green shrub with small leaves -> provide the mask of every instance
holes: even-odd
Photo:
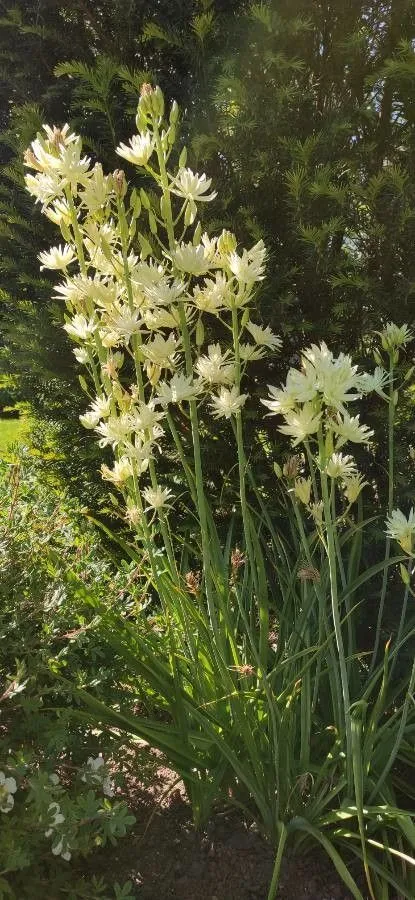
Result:
[[[85,719],[69,709],[71,697],[67,687],[68,677],[80,686],[92,679],[99,697],[119,699],[122,670],[100,640],[97,609],[99,603],[129,614],[138,600],[134,567],[120,562],[117,571],[97,532],[55,479],[49,477],[44,461],[38,462],[22,451],[17,464],[1,465],[0,476],[0,594],[1,602],[0,625],[1,650],[0,659],[0,897],[29,898],[45,897],[45,884],[53,897],[91,898],[131,900],[130,885],[107,887],[103,880],[83,877],[77,876],[78,861],[124,836],[135,820],[118,789],[123,787],[128,766],[136,755],[122,745],[118,736],[91,727]],[[110,761],[117,756],[117,769]]]

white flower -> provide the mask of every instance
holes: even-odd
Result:
[[[43,171],[56,166],[56,161],[60,148],[80,140],[77,135],[70,132],[67,122],[63,127],[43,125],[43,128],[46,133],[46,138],[39,133],[29,149],[25,153],[24,160],[24,164],[39,171]]]
[[[324,506],[323,501],[319,501],[311,504],[310,507],[310,513],[316,524],[319,528],[322,524],[323,520]]]
[[[244,394],[239,394],[237,387],[234,385],[230,390],[222,387],[218,396],[213,395],[211,404],[210,404],[213,416],[218,419],[223,417],[227,419],[231,418],[232,415],[236,415],[241,409],[245,403],[248,395]]]
[[[195,367],[197,372],[201,379],[209,384],[229,384],[234,380],[235,370],[233,363],[229,364],[228,360],[230,353],[228,350],[223,355],[219,344],[213,344],[208,346],[208,354],[200,357],[197,362]]]
[[[134,434],[134,443],[127,443],[125,444],[128,455],[131,460],[134,461],[134,468],[137,474],[140,475],[148,469],[149,461],[151,457],[152,443],[163,434],[163,430],[157,426],[153,430],[152,439],[148,441],[143,442],[142,435],[137,433]]]
[[[143,516],[142,511],[139,507],[135,505],[131,498],[127,498],[126,520],[130,526],[135,527],[139,526],[142,522]]]
[[[407,518],[400,509],[393,510],[391,515],[387,520],[387,527],[386,534],[397,541],[406,553],[412,553],[413,539],[415,532],[415,513],[412,507]]]
[[[112,313],[108,318],[108,328],[109,332],[118,338],[117,342],[122,341],[126,344],[130,341],[131,337],[141,331],[141,317],[138,311],[131,312],[129,305],[123,307],[119,307],[117,311]]]
[[[107,418],[111,412],[111,399],[105,396],[102,396],[95,399],[86,414],[79,417],[82,425],[87,428],[95,428],[98,424],[101,418]]]
[[[95,430],[101,437],[98,445],[102,448],[108,445],[112,445],[113,449],[119,444],[125,443],[130,437],[132,429],[131,420],[130,416],[124,414],[118,417],[112,416],[105,422],[100,423]]]
[[[12,777],[6,777],[4,772],[0,770],[0,811],[4,813],[10,812],[14,805],[14,799],[13,795],[17,790],[17,785],[15,779]]]
[[[405,345],[413,339],[413,335],[407,324],[403,324],[402,326],[397,326],[395,323],[389,322],[383,330],[382,332],[378,332],[381,338],[382,346],[387,352]]]
[[[302,442],[309,436],[317,432],[319,427],[322,413],[320,412],[316,413],[314,405],[310,403],[305,403],[301,409],[295,410],[287,410],[284,414],[286,424],[279,427],[281,432],[290,436],[293,438],[292,445],[295,446]]]
[[[62,837],[58,837],[58,839],[52,846],[52,854],[56,856],[60,856],[66,861],[70,861],[71,857],[71,853],[68,849],[67,841],[64,845],[64,840]]]
[[[156,261],[150,259],[150,262],[141,262],[136,265],[132,273],[132,279],[133,283],[138,285],[141,287],[150,287],[156,285],[164,276],[164,271],[162,266]]]
[[[87,772],[82,775],[82,781],[86,782],[89,778],[96,781],[101,780],[101,776],[99,773],[99,771],[105,764],[103,757],[101,755],[96,758],[90,757],[87,759],[86,768]]]
[[[313,345],[303,352],[303,363],[305,371],[310,380],[316,378],[316,388],[327,406],[336,408],[343,412],[345,403],[359,398],[361,394],[360,375],[356,366],[353,365],[350,356],[340,353],[336,359],[323,341],[319,346]]]
[[[60,781],[59,777],[56,773],[52,773],[49,775],[49,779],[53,786],[57,786],[58,785]]]
[[[179,324],[175,315],[175,310],[173,306],[169,312],[166,308],[161,307],[150,310],[144,310],[143,317],[145,324],[149,331],[157,331],[162,328],[174,329]],[[185,319],[188,319],[187,314]]]
[[[75,357],[79,363],[83,365],[87,364],[89,360],[89,356],[87,351],[83,348],[75,348],[73,351]]]
[[[164,418],[165,414],[164,412],[156,412],[154,406],[156,401],[152,401],[149,403],[140,402],[137,408],[130,417],[131,426],[133,431],[138,432],[143,432],[151,430],[155,428],[160,420]]]
[[[205,174],[199,175],[197,172],[196,174],[189,168],[181,168],[172,182],[171,189],[172,193],[189,201],[206,202],[213,200],[218,195],[215,191],[208,195],[206,193],[209,189],[212,183],[212,179],[207,178]]]
[[[117,154],[131,163],[138,166],[145,166],[151,156],[155,146],[155,142],[149,131],[132,136],[129,141],[129,146],[122,143],[116,149]]]
[[[239,347],[239,352],[241,361],[250,362],[259,360],[264,358],[266,351],[264,347],[254,345],[247,343],[241,343]]]
[[[85,183],[87,173],[90,165],[90,158],[85,156],[81,158],[82,146],[81,139],[76,137],[76,141],[60,149],[59,160],[58,166],[56,166],[57,170],[65,183],[69,185],[75,194],[79,182]]]
[[[291,368],[287,375],[285,390],[287,394],[292,396],[296,402],[301,403],[312,401],[317,396],[318,386],[318,377],[316,371],[313,366],[305,362],[302,370]]]
[[[297,478],[294,483],[294,492],[296,496],[304,505],[308,506],[310,502],[311,492],[311,478]]]
[[[366,373],[362,373],[359,379],[359,387],[363,394],[366,394],[371,392],[375,392],[386,399],[387,398],[383,391],[384,387],[388,384],[390,377],[389,373],[379,366],[377,366],[372,374]]]
[[[339,453],[333,453],[326,465],[326,472],[329,477],[336,478],[350,479],[352,477],[357,475],[357,470],[355,461],[352,456]]]
[[[143,291],[146,298],[154,305],[169,306],[178,300],[182,295],[184,291],[184,283],[175,279],[169,279],[166,277],[161,277],[155,284],[143,285]]]
[[[66,244],[64,246],[60,245],[51,247],[48,252],[41,252],[38,257],[41,263],[40,270],[47,269],[53,269],[57,270],[62,269],[66,269],[68,265],[76,259],[76,255],[70,245]]]
[[[158,511],[169,506],[169,501],[173,496],[172,491],[167,488],[163,488],[159,487],[155,488],[148,487],[143,490],[143,496],[147,505],[145,510],[153,510]]]
[[[45,174],[39,173],[35,176],[28,174],[25,177],[25,181],[26,187],[29,193],[45,206],[63,194],[64,185],[58,174],[54,172]]]
[[[45,124],[42,126],[50,143],[56,146],[63,145],[67,145],[74,142],[78,139],[76,133],[70,132],[70,127],[68,123],[66,123],[61,127],[56,125],[52,126]]]
[[[191,377],[186,376],[180,373],[175,373],[169,382],[161,381],[157,387],[157,394],[156,403],[164,407],[171,403],[179,403],[190,400],[197,396],[200,392],[200,385],[194,383]]]
[[[115,788],[114,783],[109,776],[105,776],[102,782],[102,788],[104,795],[110,798],[114,797]]]
[[[56,200],[52,205],[43,209],[43,211],[49,220],[60,227],[64,225],[68,226],[71,221],[71,215],[68,203],[64,198]]]
[[[96,758],[89,757],[86,764],[86,769],[82,777],[82,781],[87,782],[92,782],[93,784],[101,786],[104,794],[109,797],[113,797],[115,788],[113,783],[106,771],[104,759],[101,755]]]
[[[87,290],[91,280],[84,276],[80,275],[77,275],[71,278],[68,278],[63,282],[55,287],[55,299],[64,300],[65,302],[75,304],[88,295]]]
[[[246,325],[246,327],[257,345],[267,347],[272,350],[278,350],[282,345],[281,339],[274,334],[269,326],[262,327],[249,321]]]
[[[190,243],[181,243],[172,254],[172,262],[179,270],[198,276],[206,273],[210,267],[211,263],[211,258],[203,243],[196,246]]]
[[[93,319],[87,320],[84,315],[76,314],[71,321],[63,326],[69,336],[76,340],[87,341],[91,339],[97,327],[96,323]]]
[[[266,249],[262,240],[261,240],[248,251],[244,249],[241,257],[235,252],[230,254],[228,258],[228,264],[231,271],[234,274],[238,281],[244,284],[251,284],[264,278]]]
[[[65,821],[65,816],[61,812],[59,804],[55,802],[51,802],[48,807],[49,829],[45,832],[45,836],[48,837],[53,833],[53,829],[57,828],[60,825]]]
[[[114,485],[119,486],[129,479],[133,474],[133,469],[130,461],[127,456],[121,456],[119,460],[115,461],[113,469],[109,469],[109,467],[102,463],[101,470],[102,478],[113,483]]]
[[[285,414],[294,410],[296,403],[296,398],[285,388],[277,388],[268,384],[268,387],[270,398],[269,400],[262,399],[259,401],[271,411],[265,415]]]
[[[193,293],[194,302],[197,308],[204,312],[215,313],[230,302],[230,291],[229,284],[225,275],[219,271],[215,273],[215,278],[205,279],[203,287],[195,286]]]
[[[177,356],[178,342],[174,335],[170,334],[166,340],[161,335],[157,334],[154,338],[141,348],[143,353],[147,360],[160,368],[174,369],[177,361]]]
[[[362,490],[368,483],[368,482],[364,480],[363,476],[359,474],[347,477],[344,481],[343,486],[344,494],[349,504],[351,504],[355,502],[359,496]]]
[[[112,189],[111,181],[109,176],[104,176],[102,166],[98,163],[96,163],[89,178],[85,184],[84,188],[80,195],[82,202],[92,215],[105,205],[111,193]]]
[[[339,414],[336,420],[332,422],[334,432],[341,438],[337,442],[337,448],[339,448],[348,441],[356,443],[368,443],[375,432],[366,426],[360,424],[360,416],[350,417],[347,413],[343,413],[343,419]]]

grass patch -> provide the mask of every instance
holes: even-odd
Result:
[[[4,419],[0,418],[0,456],[4,459],[11,460],[13,455],[10,452],[10,447],[14,444],[23,440],[30,430],[30,417],[26,415],[22,415],[19,419]]]

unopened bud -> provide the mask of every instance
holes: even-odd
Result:
[[[228,254],[232,253],[236,250],[237,242],[235,235],[231,232],[224,229],[219,237],[217,245],[220,254]]]
[[[178,124],[177,123],[179,115],[179,108],[177,102],[174,100],[171,108],[169,120],[172,125]]]
[[[113,185],[116,196],[122,199],[125,195],[127,190],[127,185],[124,171],[120,169],[116,169],[112,175]]]
[[[159,86],[153,88],[151,84],[147,83],[144,83],[141,88],[137,114],[138,117],[147,116],[154,117],[158,119],[163,117],[164,112],[164,99],[163,94]]]
[[[179,168],[181,168],[185,167],[187,159],[187,148],[183,147],[180,154],[179,159]]]

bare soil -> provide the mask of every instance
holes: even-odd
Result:
[[[159,768],[152,789],[146,789],[138,784],[128,786],[128,803],[137,820],[133,830],[114,848],[105,848],[88,861],[89,874],[104,876],[109,883],[131,881],[134,887],[132,891],[138,900],[267,900],[274,861],[272,850],[256,832],[245,827],[238,816],[232,813],[217,813],[203,832],[197,832],[192,824],[191,811],[180,786],[176,787],[166,797],[166,793],[175,776],[168,769]],[[352,900],[351,896],[339,878],[329,859],[317,851],[314,853],[284,860],[281,873],[278,900]]]

